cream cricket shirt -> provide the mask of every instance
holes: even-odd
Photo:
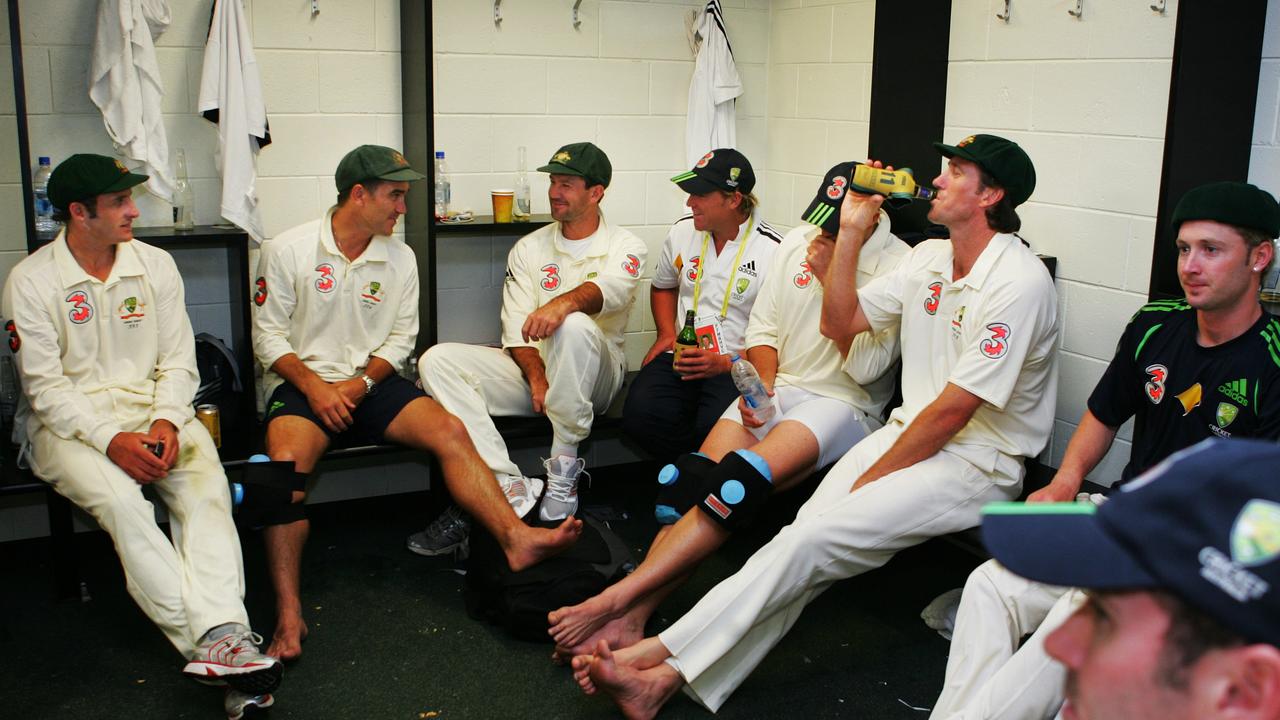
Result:
[[[116,245],[116,260],[105,283],[85,273],[67,247],[64,230],[54,241],[31,254],[11,271],[4,290],[3,313],[13,324],[7,327],[31,415],[24,414],[30,430],[38,422],[62,438],[82,440],[104,453],[113,437],[124,430],[112,411],[118,399],[141,397],[152,405],[151,422],[164,418],[180,429],[193,418],[192,402],[198,385],[193,334],[185,307],[183,282],[171,257],[166,252],[135,240]]]
[[[952,282],[952,246],[950,240],[929,240],[915,247],[895,272],[859,290],[859,301],[873,329],[901,322],[903,369],[903,405],[891,415],[906,425],[939,396],[947,383],[955,384],[985,400],[968,423],[947,445],[948,450],[989,471],[995,468],[996,452],[1009,456],[1035,456],[1043,449],[1052,429],[1057,383],[1055,346],[1059,329],[1056,291],[1043,262],[1013,234],[995,234],[966,277]]]
[[[520,239],[508,254],[501,319],[503,348],[520,347],[540,347],[540,342],[525,342],[521,336],[521,330],[529,314],[549,301],[588,282],[594,283],[603,295],[602,309],[592,317],[621,358],[623,347],[623,334],[642,274],[648,247],[630,231],[609,224],[601,212],[599,228],[591,237],[585,254],[578,260],[567,250],[558,222],[549,224]]]
[[[887,372],[898,361],[899,349],[896,327],[889,326],[876,333],[862,333],[854,340],[847,359],[843,357],[835,343],[821,335],[819,329],[823,296],[822,284],[813,275],[806,260],[808,242],[819,231],[811,225],[800,225],[788,233],[774,259],[774,265],[763,291],[753,307],[746,337],[746,347],[765,345],[778,350],[779,367],[776,384],[787,385],[846,402],[870,415],[878,416],[893,392],[893,375]],[[881,222],[860,252],[857,283],[861,286],[875,278],[890,274],[909,250],[908,246],[891,233],[889,218],[882,213]]]
[[[740,227],[734,240],[727,242],[720,253],[716,254],[714,240],[694,228],[692,216],[683,217],[674,224],[668,234],[652,279],[652,286],[659,289],[679,288],[677,313],[674,319],[677,331],[683,324],[686,312],[693,307],[695,281],[698,271],[702,269],[701,287],[696,315],[701,328],[704,320],[721,314],[727,294],[727,311],[720,323],[720,353],[741,352],[752,306],[766,279],[773,259],[783,239],[780,233],[762,219],[758,208]],[[751,232],[744,248],[742,241],[749,225]],[[705,245],[707,257],[701,256]]]
[[[263,245],[254,299],[254,351],[264,370],[264,393],[267,398],[284,380],[268,368],[288,353],[295,353],[305,365],[328,383],[360,376],[372,355],[382,358],[399,371],[412,350],[418,329],[419,287],[415,254],[403,242],[376,235],[362,255],[351,262],[337,249],[332,233],[332,207],[323,218],[291,229]]]

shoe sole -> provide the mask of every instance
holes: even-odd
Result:
[[[227,714],[228,720],[252,720],[255,718],[265,718],[268,714],[268,710],[274,703],[273,695],[267,694],[259,701],[253,702],[247,704],[240,710],[239,714]]]
[[[232,666],[204,661],[191,661],[183,669],[183,674],[205,684],[216,679],[237,690],[252,695],[261,695],[271,693],[279,687],[283,674],[283,664],[277,660],[269,664],[265,663],[259,667]]]
[[[462,552],[468,541],[464,540],[456,544],[439,549],[426,548],[409,543],[406,543],[406,548],[411,552],[420,556],[429,557],[435,557],[450,554],[457,554]]]

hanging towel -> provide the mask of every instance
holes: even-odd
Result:
[[[119,153],[128,158],[142,163],[141,172],[151,176],[146,185],[150,191],[167,201],[173,201],[174,177],[169,165],[169,151],[161,112],[163,88],[153,41],[169,26],[170,16],[167,0],[100,0],[89,80],[89,96],[102,113],[106,130]]]
[[[691,167],[709,151],[718,148],[735,148],[736,142],[735,99],[743,93],[741,78],[738,73],[725,27],[719,0],[709,0],[704,10],[694,24],[699,42],[689,91],[686,134],[687,166]]]
[[[247,232],[255,242],[262,243],[264,235],[256,190],[256,159],[259,149],[270,142],[260,78],[245,13],[240,0],[216,0],[205,50],[198,108],[205,118],[218,124],[219,143],[216,161],[222,178],[221,215]]]

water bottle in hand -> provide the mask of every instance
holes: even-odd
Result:
[[[735,385],[758,420],[767,424],[773,417],[776,410],[773,399],[768,393],[763,382],[752,364],[737,354],[732,355],[731,376]]]

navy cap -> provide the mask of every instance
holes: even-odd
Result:
[[[1038,582],[1103,590],[1158,589],[1167,591],[1251,641],[1280,645],[1280,481],[1280,444],[1265,441],[1213,438],[1175,454],[1132,481],[1099,507],[1091,503],[995,503],[984,508],[982,529],[985,544],[994,557],[1013,572]]]
[[[743,154],[733,148],[719,148],[706,153],[691,170],[671,178],[681,189],[692,195],[702,195],[716,191],[750,193],[755,186],[756,180],[752,166]]]

